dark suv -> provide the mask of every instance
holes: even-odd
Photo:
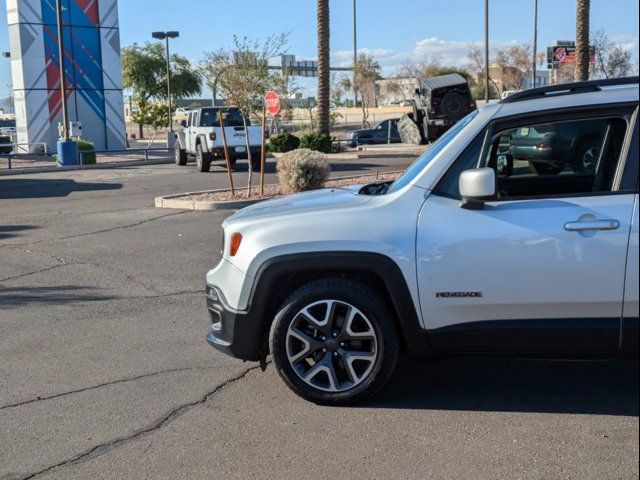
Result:
[[[361,129],[351,132],[348,137],[348,145],[351,147],[355,147],[360,145],[392,143],[400,143],[401,141],[398,129],[398,118],[383,120],[377,124],[373,128],[367,129]]]
[[[472,97],[468,82],[460,74],[449,74],[422,80],[421,88],[416,90],[414,118],[421,132],[422,138],[428,142],[436,140],[453,125],[472,111],[476,110],[477,106]]]

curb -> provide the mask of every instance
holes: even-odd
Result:
[[[0,176],[20,175],[24,174],[57,172],[81,170],[104,169],[111,168],[148,165],[164,164],[173,163],[174,159],[159,159],[146,161],[142,160],[137,160],[114,162],[108,162],[91,165],[59,166],[49,167],[25,167],[0,170]]]
[[[187,195],[195,195],[207,193],[215,193],[228,191],[228,189],[205,190],[204,191],[190,192],[156,197],[154,201],[156,208],[164,208],[184,210],[203,211],[226,210],[234,210],[243,208],[262,201],[279,197],[280,195],[263,199],[244,199],[224,201],[211,201],[181,200],[178,198]],[[277,184],[268,184],[264,186],[279,185]]]
[[[199,211],[232,210],[240,209],[256,203],[281,197],[282,195],[277,195],[272,197],[261,199],[243,199],[223,201],[214,201],[180,200],[179,198],[188,195],[195,195],[209,193],[215,193],[228,191],[228,189],[220,189],[190,192],[155,197],[154,202],[156,208],[162,208]],[[371,174],[355,175],[329,178],[329,181],[334,180],[345,180],[362,178],[370,176]],[[403,173],[402,169],[393,171],[385,171],[379,173],[388,174]],[[276,186],[280,184],[267,184],[264,186]]]

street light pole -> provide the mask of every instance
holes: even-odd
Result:
[[[489,0],[485,0],[485,53],[485,77],[484,81],[485,85],[485,101],[488,102],[489,98]]]
[[[170,31],[166,32],[153,32],[152,37],[159,40],[165,40],[166,46],[166,56],[167,78],[167,96],[169,112],[169,126],[170,136],[173,132],[173,115],[172,106],[171,83],[171,77],[170,52],[169,39],[179,37],[179,32],[175,31]]]
[[[356,2],[358,0],[353,0],[353,58],[354,76],[353,80],[354,100],[354,107],[357,107],[357,97],[356,76],[357,54],[357,18],[356,13],[357,15]]]
[[[173,131],[173,112],[172,107],[171,84],[171,76],[170,55],[169,38],[167,35],[166,40],[167,66],[167,92],[168,98],[169,120],[169,128],[172,133]]]
[[[534,0],[534,25],[533,40],[532,77],[532,88],[536,88],[536,79],[537,57],[537,34],[538,12],[538,1]]]
[[[67,88],[64,64],[65,55],[64,54],[63,35],[62,12],[62,7],[61,0],[57,0],[56,3],[57,25],[59,60],[60,82],[62,113],[63,135],[63,141],[68,142],[70,138],[69,133],[69,123],[67,107]]]

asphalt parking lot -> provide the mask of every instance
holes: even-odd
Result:
[[[158,166],[0,177],[0,479],[103,479],[267,479],[345,478],[374,479],[569,479],[638,478],[638,360],[600,361],[571,361],[458,358],[417,363],[404,358],[389,386],[368,404],[330,409],[305,402],[289,391],[270,366],[263,374],[256,365],[237,361],[212,350],[202,339],[209,328],[202,289],[205,272],[217,263],[221,237],[219,225],[229,212],[193,212],[154,209],[153,200],[157,195],[224,187],[225,175],[219,170],[200,175],[192,168]],[[335,163],[334,173],[343,175],[405,168],[412,158],[383,156]]]

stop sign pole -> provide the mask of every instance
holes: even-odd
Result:
[[[260,172],[261,196],[264,196],[264,183],[266,160],[266,119],[267,111],[273,115],[277,115],[280,111],[280,102],[278,94],[273,91],[266,92],[263,104],[262,119],[261,150],[261,167]]]

